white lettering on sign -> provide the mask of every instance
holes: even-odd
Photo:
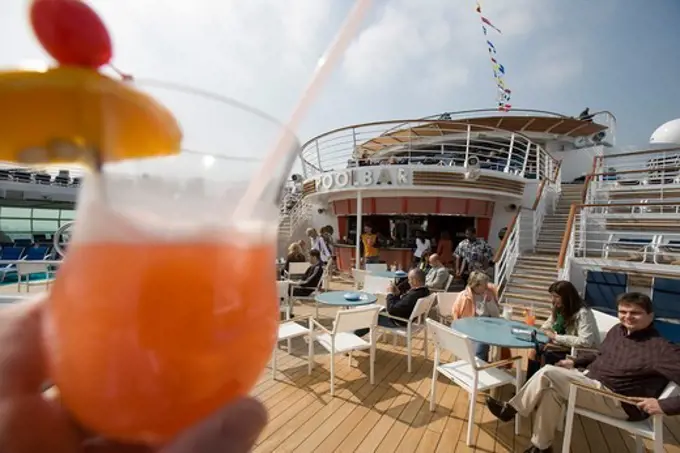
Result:
[[[397,184],[403,185],[408,184],[408,175],[406,169],[400,168],[397,173],[397,180],[398,180]]]
[[[394,168],[376,167],[374,168],[361,168],[325,174],[321,176],[317,179],[317,191],[339,190],[351,187],[390,186],[401,185],[410,185],[409,170],[405,168]]]

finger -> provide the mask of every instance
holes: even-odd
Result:
[[[114,443],[101,439],[91,440],[83,444],[81,451],[84,453],[152,453],[153,449],[151,447],[139,445],[125,445]]]
[[[39,395],[26,395],[7,399],[0,403],[0,451],[16,453],[72,453],[79,450],[81,439],[76,431],[72,429],[71,419],[62,406],[54,402],[46,400]]]
[[[160,453],[208,453],[226,451],[233,453],[246,453],[250,451],[260,433],[267,422],[267,414],[265,408],[257,401],[251,398],[244,398],[217,412],[208,419],[180,435],[172,444],[162,449]]]
[[[39,393],[43,384],[47,379],[47,372],[45,364],[41,329],[44,295],[41,295],[29,301],[23,301],[7,307],[0,308],[0,353],[0,397],[33,394]]]

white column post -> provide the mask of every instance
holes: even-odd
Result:
[[[363,207],[362,204],[362,191],[357,189],[357,207],[356,232],[355,255],[355,267],[358,271],[361,267],[360,265],[361,251],[361,242],[362,220]]]

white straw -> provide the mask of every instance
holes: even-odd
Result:
[[[311,80],[294,110],[286,127],[282,130],[281,135],[273,149],[265,158],[263,163],[248,187],[235,212],[235,217],[247,219],[252,215],[250,211],[261,197],[267,186],[266,182],[270,179],[281,160],[288,160],[289,156],[285,155],[292,149],[295,138],[293,134],[297,129],[303,117],[314,99],[353,38],[372,0],[357,0],[331,45],[319,62]]]

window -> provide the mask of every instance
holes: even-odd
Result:
[[[59,219],[60,210],[56,209],[33,209],[33,219]]]
[[[31,223],[30,219],[22,219],[0,218],[0,231],[7,233],[15,232],[16,233],[31,233]],[[6,208],[2,208],[3,211]]]
[[[53,234],[59,227],[59,222],[56,220],[32,220],[32,233]]]
[[[25,218],[27,219],[31,217],[31,208],[6,207],[4,206],[0,208],[0,218]]]
[[[76,215],[76,211],[74,210],[62,209],[60,212],[60,219],[70,221],[75,219]]]

